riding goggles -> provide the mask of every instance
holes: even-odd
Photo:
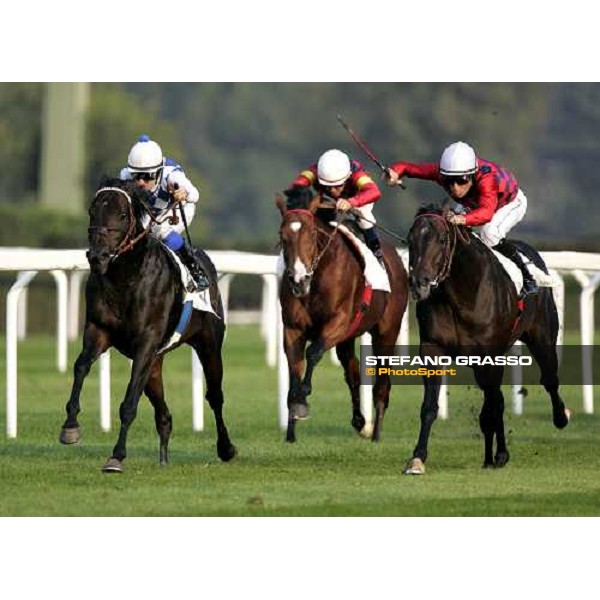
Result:
[[[147,182],[156,179],[157,175],[156,173],[132,173],[132,178],[137,181],[143,180],[143,181]]]
[[[471,176],[465,175],[461,175],[459,176],[444,176],[442,177],[444,185],[449,186],[454,185],[452,184],[464,185],[471,180]]]

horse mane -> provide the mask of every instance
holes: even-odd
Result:
[[[415,218],[423,214],[432,213],[442,215],[448,208],[436,202],[431,202],[426,204],[422,204],[417,210],[415,214]]]
[[[308,209],[310,202],[315,196],[310,187],[294,187],[284,191],[286,198],[286,206],[288,210]]]

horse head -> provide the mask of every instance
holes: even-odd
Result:
[[[132,182],[115,179],[105,179],[97,190],[88,210],[89,217],[88,238],[89,247],[86,255],[92,271],[102,275],[106,273],[111,262],[124,252],[131,249],[136,242],[146,233],[141,226],[141,217],[140,192]]]
[[[312,279],[318,258],[318,250],[317,241],[318,231],[315,219],[315,213],[321,201],[319,196],[313,196],[309,188],[294,188],[285,192],[286,199],[279,195],[276,200],[276,204],[282,214],[282,220],[279,232],[279,238],[285,264],[285,272],[293,295],[298,298],[308,296]]]
[[[456,243],[456,227],[447,221],[447,207],[425,206],[418,210],[408,235],[409,259],[409,286],[414,299],[418,301],[427,299],[438,285],[448,277]]]

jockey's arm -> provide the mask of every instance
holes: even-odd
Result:
[[[411,178],[415,178],[440,182],[439,168],[437,163],[424,163],[420,164],[401,161],[391,165],[389,169],[395,172],[400,180],[405,176]]]
[[[290,187],[309,187],[313,185],[317,179],[316,166],[315,164],[309,168],[304,170],[295,178]]]
[[[354,208],[358,208],[376,202],[381,196],[381,192],[378,186],[367,173],[361,172],[363,173],[357,173],[354,179],[356,187],[358,191],[354,196],[348,199]]]
[[[489,180],[484,179],[479,182],[478,187],[479,195],[477,199],[477,206],[469,211],[465,216],[465,225],[471,227],[478,227],[486,224],[492,219],[496,211],[498,203],[497,194],[497,190],[494,186],[493,179],[489,177]]]
[[[174,200],[180,202],[197,203],[199,199],[199,191],[191,182],[182,171],[172,171],[167,177],[166,186],[167,184],[167,190],[171,193]]]

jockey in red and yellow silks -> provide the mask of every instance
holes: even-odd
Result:
[[[326,152],[319,158],[318,162],[300,173],[292,183],[292,187],[313,187],[317,193],[325,194],[336,201],[336,209],[343,213],[355,208],[359,215],[358,224],[363,233],[367,245],[385,269],[385,266],[379,240],[374,225],[376,221],[372,213],[373,205],[381,196],[381,192],[378,186],[360,163],[355,160],[350,160],[346,154],[336,149],[332,149]]]

